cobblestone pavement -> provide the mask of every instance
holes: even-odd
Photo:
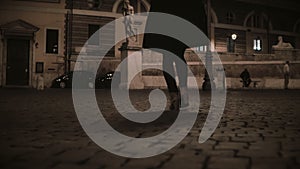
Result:
[[[1,115],[0,122],[0,169],[7,169],[140,169],[300,169],[300,163],[300,90],[250,90],[228,91],[226,108],[219,126],[211,138],[201,145],[197,142],[209,105],[209,93],[201,91],[201,106],[197,121],[191,131],[185,139],[172,149],[160,155],[153,157],[138,159],[125,158],[114,155],[104,150],[91,141],[81,127],[76,116],[72,102],[71,90],[49,89],[41,92],[31,89],[19,89],[1,88],[0,93],[0,111]],[[176,117],[170,114],[161,116],[157,121],[145,125],[131,123],[118,115],[112,105],[109,90],[97,90],[96,93],[100,107],[109,123],[121,132],[129,136],[140,137],[152,136],[167,129]],[[131,91],[132,99],[138,109],[146,109],[148,105],[147,100],[147,90]]]

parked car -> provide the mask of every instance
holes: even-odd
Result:
[[[111,72],[113,71],[109,72],[102,76],[98,76],[96,79],[95,87],[98,88],[105,88],[118,87],[118,86],[120,82],[120,73],[118,72]],[[112,86],[112,79],[115,77],[117,81],[116,81],[115,85],[117,86]]]
[[[94,75],[92,72],[84,71],[76,71],[76,74],[80,77],[78,78],[83,79],[74,87],[79,88],[105,88],[118,87],[118,86],[120,82],[120,73],[118,72],[109,72],[105,74],[102,76],[97,76],[95,80],[96,81],[93,81]],[[60,76],[53,80],[52,83],[51,87],[56,88],[70,88],[74,86],[72,86],[73,74],[74,73],[73,71],[66,74]],[[114,76],[116,76],[116,81],[117,79],[116,86],[111,86],[112,84],[112,80]]]
[[[60,76],[56,78],[52,81],[52,83],[51,87],[56,88],[69,88],[73,87],[80,88],[93,88],[95,87],[95,83],[92,79],[94,78],[94,74],[92,72],[84,71],[76,71],[75,72],[71,71],[71,72],[68,73]],[[76,76],[77,74],[81,80],[73,86],[72,82],[73,78],[73,73],[74,73],[76,72]]]

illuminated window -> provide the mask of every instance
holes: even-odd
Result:
[[[194,47],[193,50],[197,52],[206,52],[207,50],[207,46],[200,46],[198,47]]]
[[[253,50],[256,51],[261,51],[262,49],[262,42],[260,38],[259,37],[253,40]]]

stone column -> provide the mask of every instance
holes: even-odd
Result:
[[[119,50],[121,51],[121,59],[122,61],[120,67],[121,78],[121,82],[119,87],[122,89],[144,89],[144,85],[142,77],[142,52],[140,47],[139,47],[128,45],[128,43],[124,42]]]

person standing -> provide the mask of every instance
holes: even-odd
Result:
[[[243,83],[243,87],[249,87],[249,86],[251,82],[250,74],[248,70],[245,68],[243,72],[240,74],[240,78],[241,78]]]
[[[189,107],[187,85],[187,68],[186,61],[184,57],[185,50],[188,46],[176,39],[166,36],[158,34],[144,34],[143,48],[152,48],[161,49],[157,51],[163,53],[163,74],[166,82],[170,97],[171,103],[170,110],[179,110],[179,108]],[[204,2],[200,0],[191,0],[187,2],[178,1],[170,0],[151,0],[151,5],[150,12],[157,12],[170,14],[184,19],[188,21],[198,27],[203,33],[207,35],[207,19]],[[146,30],[154,26],[160,28],[160,25],[151,25],[152,21],[151,14],[147,20],[146,26]],[[178,73],[179,89],[174,78],[175,76],[175,70],[173,65],[175,63],[176,70]],[[176,55],[180,60],[172,58],[169,53]],[[180,65],[179,60],[186,64],[184,66]],[[185,33],[183,29],[181,33]]]
[[[289,61],[286,61],[286,62],[283,67],[284,81],[284,89],[288,89],[289,80],[290,76],[290,68],[289,63],[290,65]]]

